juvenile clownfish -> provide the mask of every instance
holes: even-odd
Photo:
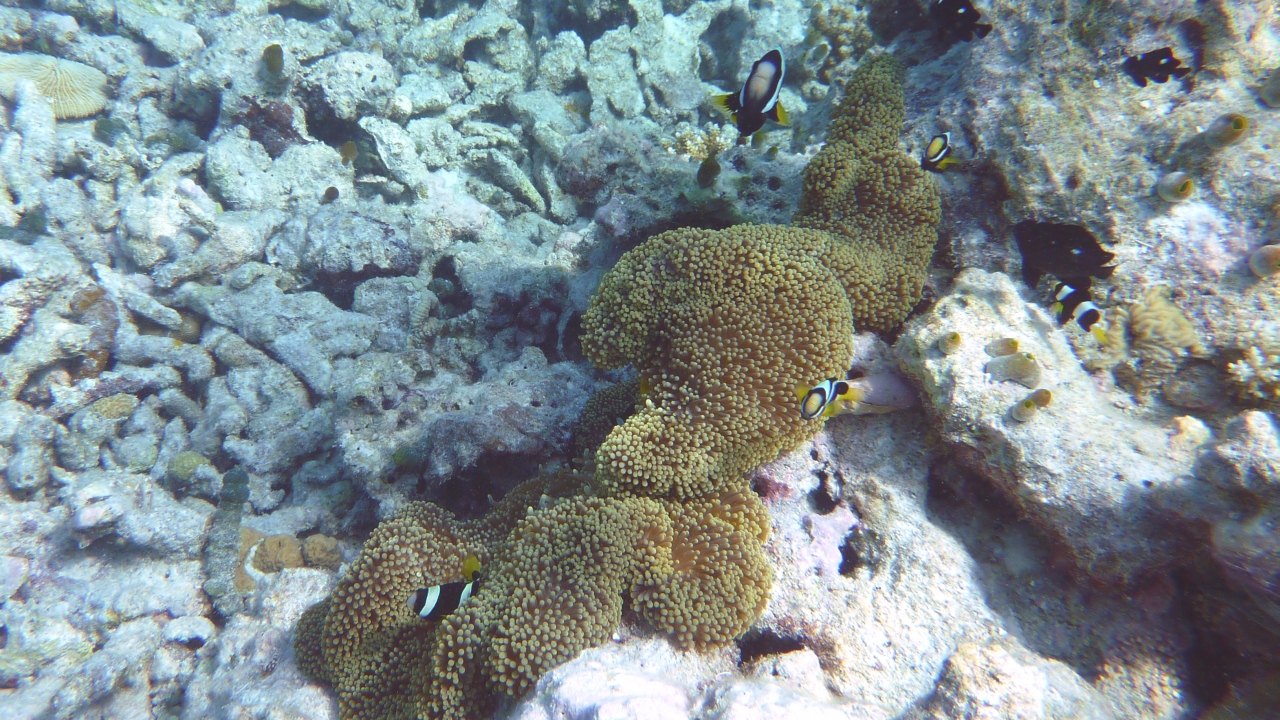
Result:
[[[861,398],[861,393],[854,389],[848,381],[829,378],[813,387],[799,386],[795,391],[801,402],[800,412],[802,419],[808,420],[821,416],[825,418],[833,416],[842,411],[846,402],[857,403]]]
[[[956,163],[955,159],[951,157],[950,132],[946,132],[932,138],[927,147],[921,160],[921,169],[932,172],[941,172],[947,167]]]
[[[783,126],[790,126],[789,116],[778,100],[785,69],[785,61],[780,49],[773,49],[755,62],[747,79],[739,93],[712,96],[712,104],[729,115],[731,121],[738,128],[740,144],[763,127],[767,118]]]
[[[1092,302],[1090,290],[1087,284],[1078,288],[1063,282],[1058,282],[1053,289],[1055,302],[1050,308],[1058,317],[1060,323],[1065,324],[1069,319],[1073,320],[1084,330],[1091,333],[1099,343],[1106,343],[1106,336],[1102,326],[1097,324],[1102,318],[1102,311]]]
[[[465,580],[418,589],[409,597],[408,604],[414,614],[426,620],[439,620],[457,609],[468,601],[480,580],[479,574],[480,562],[476,555],[469,555],[464,561],[462,571]]]

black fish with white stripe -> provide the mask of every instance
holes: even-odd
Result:
[[[1080,328],[1090,333],[1100,342],[1105,342],[1105,335],[1101,326],[1097,324],[1102,318],[1102,311],[1093,303],[1090,288],[1091,281],[1087,277],[1083,281],[1059,282],[1052,288],[1055,302],[1051,309],[1058,317],[1061,325],[1073,319]]]
[[[464,580],[418,589],[408,599],[408,606],[414,614],[426,620],[437,621],[453,612],[468,601],[477,588],[481,578],[479,573],[480,561],[475,555],[470,555],[464,561],[462,571]]]
[[[773,49],[755,62],[741,90],[737,93],[712,96],[713,105],[728,115],[740,134],[739,143],[745,143],[746,139],[762,128],[768,119],[786,127],[790,124],[789,115],[779,103],[779,95],[785,72],[785,61],[780,49]]]

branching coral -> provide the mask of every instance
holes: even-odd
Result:
[[[836,1],[829,6],[821,4],[815,6],[812,17],[813,28],[829,41],[830,53],[821,59],[822,64],[818,71],[819,77],[825,82],[829,82],[832,69],[848,59],[856,59],[874,44],[874,38],[867,21],[867,12],[860,6],[852,3]]]
[[[1238,394],[1245,399],[1272,403],[1280,401],[1280,333],[1271,321],[1257,321],[1251,329],[1241,334],[1237,339],[1243,353],[1239,360],[1228,364],[1227,369],[1229,378],[1236,387]]]
[[[732,147],[737,139],[739,133],[730,125],[719,125],[709,124],[704,128],[698,128],[682,121],[674,131],[675,142],[664,141],[664,146],[671,152],[685,156],[698,161],[714,158],[722,152]]]

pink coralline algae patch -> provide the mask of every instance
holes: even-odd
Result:
[[[829,514],[809,514],[803,518],[803,525],[809,536],[808,556],[813,568],[821,577],[828,578],[838,577],[842,558],[841,547],[845,538],[858,521],[846,504],[840,503]]]

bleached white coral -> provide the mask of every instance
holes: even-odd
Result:
[[[1266,323],[1258,322],[1251,329],[1241,334],[1237,340],[1238,348],[1244,352],[1241,358],[1227,365],[1228,376],[1241,398],[1266,401],[1275,401],[1280,398],[1280,331]]]
[[[733,146],[738,137],[737,129],[730,125],[717,125],[710,123],[704,128],[698,128],[686,122],[681,122],[674,131],[674,142],[665,139],[663,143],[669,152],[685,156],[698,161],[714,157]]]

